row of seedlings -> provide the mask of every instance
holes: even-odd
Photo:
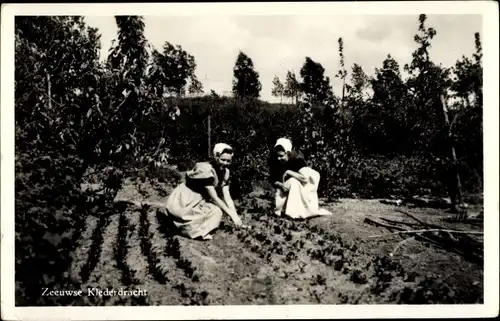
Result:
[[[88,249],[88,255],[84,265],[80,271],[80,275],[82,283],[85,283],[89,280],[90,276],[96,267],[99,261],[101,255],[103,239],[104,231],[109,222],[109,217],[103,215],[97,219],[97,225],[95,229],[93,229],[90,245]]]
[[[100,243],[100,253],[97,264],[91,274],[87,283],[87,288],[108,289],[113,289],[115,290],[123,288],[120,272],[117,268],[117,263],[115,259],[115,249],[118,239],[120,214],[114,214],[109,217],[109,221],[102,234],[102,240]],[[122,298],[115,296],[93,296],[91,300],[95,299],[98,306],[99,305],[116,305],[117,303],[122,301]]]
[[[72,260],[69,271],[70,277],[73,282],[80,283],[82,282],[82,271],[88,264],[94,239],[96,236],[96,231],[100,229],[98,226],[98,219],[93,216],[88,216],[85,221],[85,224],[83,228],[79,238],[76,242],[75,250],[71,253]]]
[[[147,258],[149,271],[158,282],[162,284],[166,284],[168,280],[167,274],[170,268],[163,254],[163,250],[166,246],[166,241],[154,232],[159,229],[155,218],[154,222],[150,220],[150,205],[146,204],[143,204],[140,209],[140,227],[141,247],[143,255]]]

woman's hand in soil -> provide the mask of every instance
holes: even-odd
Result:
[[[236,212],[233,212],[233,215],[231,217],[233,221],[236,226],[241,226],[243,224],[241,218],[238,216]]]
[[[234,223],[237,226],[235,227],[242,228],[250,228],[250,226],[243,224],[243,223],[240,217],[235,213],[234,212],[234,217],[232,218]]]
[[[252,226],[248,225],[243,224],[240,220],[239,224],[235,225],[239,228],[242,229],[251,229],[251,227]]]

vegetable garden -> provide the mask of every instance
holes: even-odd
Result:
[[[340,66],[337,76],[344,80],[343,96],[335,96],[322,65],[307,57],[299,77],[289,72],[286,83],[272,91],[293,102],[272,104],[259,100],[260,82],[250,58],[241,52],[236,61],[234,97],[221,97],[215,92],[202,96],[202,84],[195,76],[196,60],[181,47],[166,43],[161,52],[151,48],[144,36],[144,19],[136,16],[116,16],[119,33],[106,62],[99,61],[99,30],[88,27],[82,17],[16,17],[15,65],[16,177],[15,185],[16,263],[16,305],[187,305],[236,304],[479,303],[483,301],[482,184],[482,52],[479,32],[475,36],[476,51],[471,58],[463,57],[451,69],[433,63],[427,51],[437,31],[426,26],[426,15],[419,15],[415,53],[403,68],[409,76],[403,80],[398,63],[389,55],[373,76],[367,76],[357,64],[348,73],[343,64],[343,40],[338,39]],[[211,242],[192,241],[174,234],[161,204],[193,162],[206,159],[210,144],[219,141],[230,143],[236,150],[231,189],[243,221],[253,229],[238,230],[226,218]],[[334,216],[295,222],[272,215],[272,197],[267,181],[267,154],[275,139],[282,136],[290,137],[322,175],[320,197]],[[148,291],[147,296],[107,297],[44,297],[39,294],[43,288],[140,288]],[[467,202],[468,219],[453,221],[454,212],[463,211]],[[423,200],[440,199],[445,206],[437,207]],[[367,87],[373,89],[370,98],[364,94]],[[248,77],[253,79],[242,86],[238,83]],[[207,129],[208,116],[211,124],[209,141]],[[173,62],[180,62],[181,70],[173,68]]]

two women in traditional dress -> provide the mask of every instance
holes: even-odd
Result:
[[[223,213],[229,215],[236,226],[241,227],[245,227],[237,213],[236,209],[229,190],[230,176],[229,166],[232,162],[233,150],[230,146],[224,143],[215,144],[213,151],[214,157],[213,161],[196,163],[193,169],[186,173],[186,180],[174,189],[167,199],[166,208],[169,214],[172,215],[174,225],[179,229],[181,234],[190,238],[212,239],[210,233],[218,227],[221,221]]]
[[[182,235],[192,238],[211,239],[210,233],[219,226],[224,213],[230,216],[235,225],[239,227],[245,227],[237,213],[229,190],[230,178],[229,166],[232,162],[233,150],[230,146],[224,143],[215,144],[213,152],[214,156],[213,161],[196,163],[193,169],[186,173],[186,180],[175,188],[167,199],[166,208],[168,212],[172,217],[174,225],[179,229]],[[317,191],[320,179],[319,173],[307,166],[302,153],[294,150],[291,141],[285,138],[279,138],[276,143],[269,160],[271,182],[276,189],[275,198],[275,215],[284,214],[295,219],[303,219],[320,215],[331,215],[329,211],[319,208]]]
[[[319,208],[319,203],[317,191],[320,179],[320,174],[313,169],[307,166],[303,154],[299,151],[294,150],[291,141],[285,138],[279,138],[276,143],[270,157],[269,162],[270,176],[271,182],[276,189],[275,198],[275,214],[279,216],[283,213],[288,216],[295,219],[303,219],[321,215],[331,215],[331,213],[325,209]]]

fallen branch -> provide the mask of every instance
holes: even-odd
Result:
[[[429,243],[433,243],[437,246],[443,249],[448,251],[453,252],[465,258],[473,261],[473,262],[481,264],[483,259],[483,255],[481,249],[481,247],[477,246],[470,246],[470,244],[466,244],[461,242],[449,242],[438,236],[433,236],[433,239],[423,236],[417,233],[415,237],[420,239]]]
[[[414,239],[426,242],[444,250],[447,250],[463,256],[467,254],[464,252],[449,244],[444,244],[440,241],[432,239],[428,237],[426,237],[420,234],[416,234],[408,239],[407,240],[414,238]]]
[[[447,237],[453,241],[456,242],[460,242],[460,240],[454,237],[451,232],[445,232],[446,237]]]
[[[402,224],[410,226],[414,226],[421,225],[420,223],[413,223],[400,221],[392,220],[384,218],[381,218],[381,219],[390,223],[397,224]]]
[[[427,229],[425,230],[407,230],[396,232],[392,232],[388,234],[380,235],[374,235],[370,236],[370,238],[381,237],[394,234],[415,234],[427,232],[444,232],[448,233],[467,234],[476,234],[483,235],[483,232],[471,231],[459,231],[455,230],[435,229]]]
[[[465,253],[455,247],[449,246],[451,245],[446,245],[439,242],[431,239],[427,237],[418,234],[414,237],[417,239],[419,239],[428,243],[433,244],[436,246],[445,250],[448,250],[456,253],[462,256],[466,255]]]
[[[418,222],[422,225],[434,228],[441,229],[445,229],[444,227],[428,223],[422,221],[413,215],[405,211],[398,209],[396,209],[396,211],[406,215],[411,218]]]
[[[367,217],[368,218],[365,218],[364,222],[374,225],[383,227],[391,229],[397,229],[395,230],[405,231],[405,229],[397,226],[389,225],[379,222],[373,220]]]
[[[415,239],[431,244],[439,248],[455,253],[476,263],[480,264],[482,261],[481,247],[478,241],[475,240],[467,234],[474,234],[480,236],[484,235],[482,232],[466,231],[460,231],[448,230],[444,228],[435,228],[423,230],[406,230],[396,226],[392,226],[378,222],[368,218],[365,218],[365,222],[376,225],[400,230],[400,231],[382,235],[374,235],[369,237],[372,238],[383,237],[389,235],[399,235],[400,237],[404,237],[404,235],[412,234]],[[398,210],[400,212],[414,219],[422,225],[431,227],[437,225],[428,224],[423,222],[410,213]],[[441,235],[424,236],[421,234],[426,232],[444,232],[444,235],[448,237],[447,239],[440,236]],[[462,237],[458,239],[451,235],[453,233],[459,234]]]

